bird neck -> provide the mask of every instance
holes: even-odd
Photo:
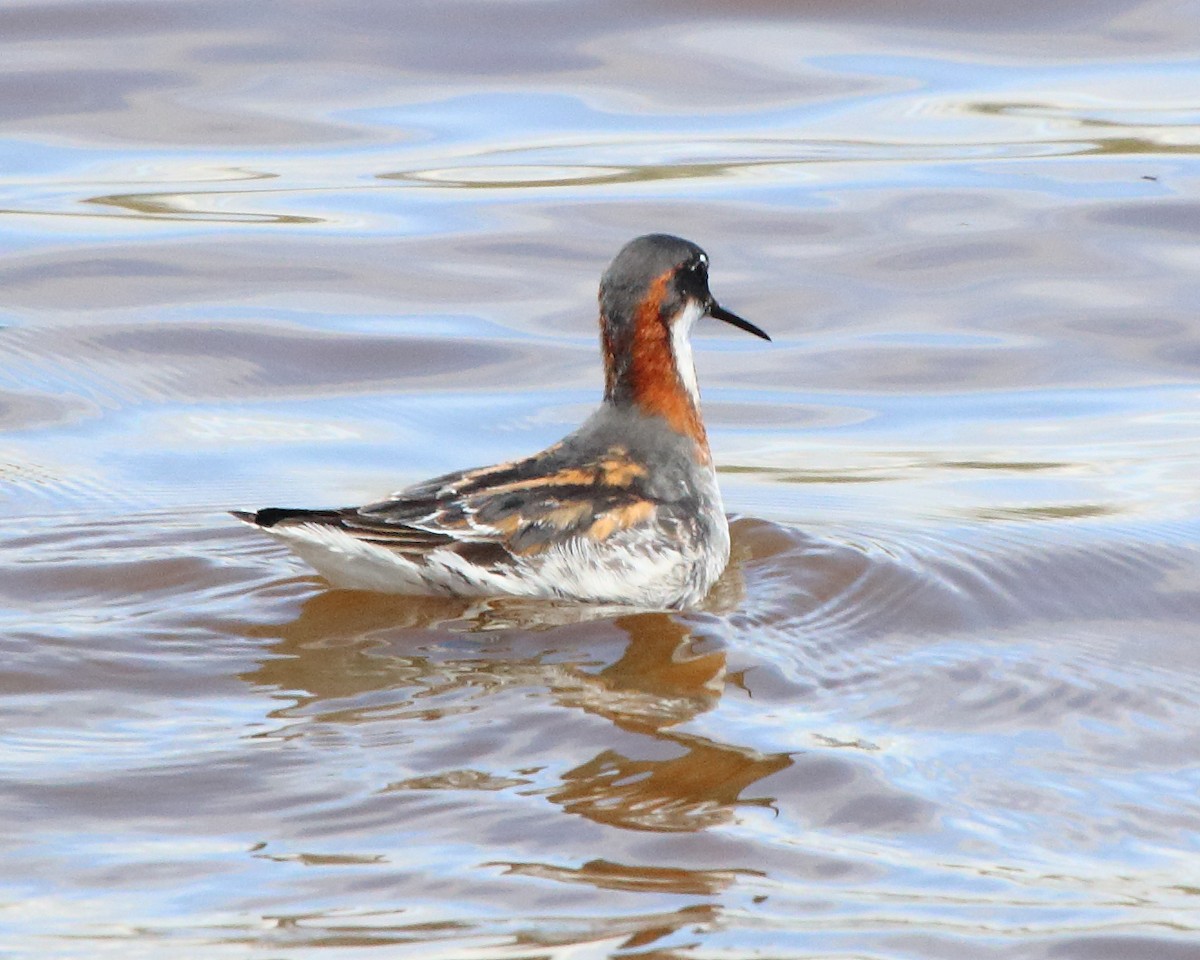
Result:
[[[606,323],[604,329],[606,372],[605,401],[619,405],[630,405],[643,415],[662,417],[673,430],[694,440],[700,462],[710,462],[711,457],[706,433],[700,413],[699,394],[689,336],[691,327],[703,312],[699,304],[689,303],[682,314],[670,322],[660,314],[666,280],[664,276],[638,307],[622,343],[613,342],[612,326]]]

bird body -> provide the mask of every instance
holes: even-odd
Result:
[[[577,430],[547,449],[526,459],[445,475],[405,489],[373,504],[333,510],[271,508],[234,515],[282,541],[336,586],[408,594],[534,597],[658,609],[684,609],[701,601],[729,561],[729,533],[702,418],[689,336],[693,323],[707,313],[768,339],[761,330],[718,306],[707,289],[707,255],[688,241],[657,233],[627,243],[603,277],[600,295],[601,334],[606,376],[604,403]]]

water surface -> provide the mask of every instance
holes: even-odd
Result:
[[[23,0],[0,8],[0,488],[5,519],[0,578],[0,952],[15,957],[813,958],[1180,958],[1200,955],[1200,318],[1200,27],[1194,6],[1076,0],[1066,4],[656,3],[245,4],[206,0]],[[707,420],[733,527],[735,561],[703,610],[675,616],[332,592],[275,544],[230,520],[228,507],[357,503],[432,474],[534,452],[586,417],[601,389],[593,300],[599,273],[622,242],[649,229],[684,234],[709,250],[716,295],[776,337],[772,346],[712,324],[696,336]]]

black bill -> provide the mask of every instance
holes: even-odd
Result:
[[[720,306],[714,300],[708,304],[707,314],[712,317],[723,321],[770,342],[771,337],[764,331],[755,325]]]

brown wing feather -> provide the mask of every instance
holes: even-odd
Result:
[[[388,500],[337,514],[344,528],[361,538],[406,553],[417,553],[440,547],[455,549],[494,544],[511,556],[526,556],[538,553],[554,543],[571,536],[588,536],[600,541],[625,527],[649,521],[658,505],[644,494],[641,481],[648,474],[644,466],[632,460],[625,449],[613,446],[589,464],[556,465],[553,448],[532,459],[449,475],[403,491]]]
[[[443,476],[405,490],[388,499],[361,507],[332,510],[269,508],[240,518],[266,528],[278,525],[315,524],[337,528],[365,542],[375,544],[415,559],[435,549],[453,549],[474,562],[491,566],[511,561],[514,557],[534,555],[566,537],[580,536],[602,541],[623,529],[651,521],[660,505],[644,491],[645,466],[632,459],[623,447],[613,446],[589,463],[560,464],[556,447],[525,460]]]

